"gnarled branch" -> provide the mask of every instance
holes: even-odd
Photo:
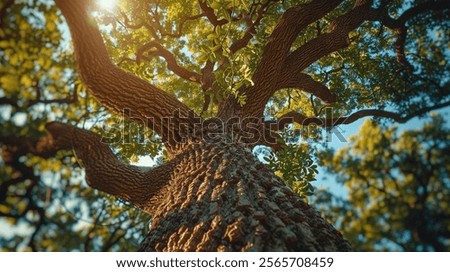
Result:
[[[306,43],[295,50],[287,57],[283,67],[282,75],[285,79],[291,77],[300,72],[319,59],[331,53],[348,46],[350,42],[348,35],[351,31],[357,28],[367,17],[371,7],[370,4],[371,1],[362,1],[347,13],[335,19],[335,21],[331,24],[329,33],[324,33]]]
[[[159,193],[169,181],[173,166],[170,162],[162,166],[151,169],[145,172],[133,166],[127,165],[117,159],[108,146],[102,141],[102,137],[92,132],[72,126],[55,122],[46,125],[49,135],[41,140],[41,144],[47,145],[48,149],[57,150],[74,150],[81,165],[85,167],[87,183],[92,187],[118,197],[133,204],[151,214],[153,206],[159,201],[158,198],[163,196]]]
[[[166,117],[177,122],[182,118],[187,127],[194,127],[192,117],[196,115],[184,104],[155,86],[131,74],[124,71],[112,64],[97,25],[88,11],[88,0],[73,1],[65,0],[56,0],[57,5],[61,10],[67,21],[71,32],[74,44],[76,61],[81,78],[90,92],[106,107],[120,113],[127,109],[133,109],[129,117],[155,130],[169,146],[175,146],[181,137],[177,127],[167,121]]]

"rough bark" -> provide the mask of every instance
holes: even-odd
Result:
[[[150,230],[140,249],[142,251],[350,251],[351,247],[336,230],[261,163],[242,144],[233,142],[231,137],[223,137],[193,142],[188,145],[168,163],[144,172],[118,161],[106,144],[101,142],[101,137],[91,132],[59,123],[51,123],[46,127],[50,135],[40,140],[50,149],[73,149],[86,171],[87,181],[90,186],[129,201],[153,216]]]
[[[96,22],[89,14],[89,6],[90,0],[69,1],[63,0],[57,0],[56,2],[66,19],[70,29],[75,49],[75,57],[78,70],[83,81],[90,92],[106,107],[118,113],[127,113],[129,118],[149,127],[163,137],[169,148],[182,139],[185,132],[195,126],[195,115],[187,106],[154,85],[124,71],[111,62]],[[183,127],[178,125],[183,122]]]
[[[142,170],[137,167],[128,165],[118,160],[107,145],[102,141],[102,137],[92,132],[56,122],[51,122],[46,127],[50,135],[42,139],[39,144],[51,150],[73,150],[77,158],[79,163],[85,170],[87,183],[92,187],[118,197],[135,205],[139,208],[149,213],[153,213],[155,204],[159,202],[159,193],[165,186],[169,180],[173,167],[173,163],[168,163],[162,166],[151,169],[147,171]]]
[[[222,106],[220,110],[219,116],[223,118],[228,118],[234,115],[239,115],[245,117],[251,116],[256,117],[261,117],[265,106],[270,98],[279,87],[279,78],[285,75],[284,68],[288,59],[292,45],[302,30],[324,16],[338,6],[343,0],[313,0],[311,2],[299,5],[286,10],[275,28],[268,39],[267,43],[262,54],[261,60],[257,66],[252,78],[254,86],[240,90],[241,94],[247,96],[247,102],[243,108],[241,108],[234,97],[230,97]],[[316,53],[304,52],[316,60],[320,58]],[[297,70],[297,67],[292,68]]]
[[[293,43],[296,39],[301,31],[305,29],[310,24],[318,20],[337,7],[343,1],[339,0],[315,0],[286,10],[276,27],[269,38],[264,50],[261,60],[257,67],[253,76],[254,86],[246,91],[249,98],[249,102],[245,107],[245,116],[261,116],[263,108],[260,105],[266,105],[268,101],[276,89],[276,85],[281,75],[283,75],[283,68],[288,57]]]
[[[152,221],[150,231],[141,247],[140,251],[348,251],[352,248],[333,227],[329,224],[313,209],[306,204],[289,188],[254,157],[249,150],[238,144],[227,143],[225,139],[222,143],[192,143],[183,154],[179,155],[174,171]]]

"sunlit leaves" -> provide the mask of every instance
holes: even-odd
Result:
[[[0,83],[2,87],[3,90],[7,92],[11,92],[17,90],[19,87],[19,80],[17,76],[9,74],[10,75],[6,75],[1,78],[0,79]]]
[[[284,180],[289,187],[300,196],[306,200],[308,196],[311,196],[314,192],[314,188],[311,183],[316,180],[314,176],[318,173],[317,166],[314,162],[311,155],[311,150],[305,145],[289,145],[276,153],[269,153],[264,159],[267,163],[268,167],[278,176]]]
[[[340,204],[340,209],[333,210],[332,215],[334,221],[339,223],[340,228],[358,250],[404,250],[411,251],[448,250],[450,242],[444,233],[448,233],[449,220],[441,215],[448,214],[450,189],[450,174],[448,165],[450,150],[449,132],[442,116],[434,116],[421,129],[400,132],[394,127],[386,129],[372,121],[366,121],[357,136],[351,139],[351,146],[340,150],[336,153],[326,153],[322,155],[322,162],[331,172],[336,174],[337,180],[346,186],[349,192],[348,201]]]

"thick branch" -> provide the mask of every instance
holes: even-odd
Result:
[[[54,149],[61,150],[69,150],[73,149],[81,165],[85,167],[87,183],[92,187],[113,195],[130,202],[149,213],[152,213],[152,207],[157,203],[158,194],[168,181],[172,171],[173,164],[169,163],[159,167],[150,169],[146,172],[141,171],[135,167],[127,165],[118,160],[107,145],[102,141],[102,137],[92,132],[71,126],[55,122],[47,124],[46,128],[49,132],[49,136],[45,140],[46,143],[51,145]]]
[[[10,158],[10,156],[19,157],[28,154],[32,154],[44,158],[49,158],[54,156],[58,150],[51,143],[49,137],[44,137],[40,139],[36,138],[27,137],[19,136],[10,136],[12,135],[4,136],[0,135],[0,143],[6,146],[15,152],[10,152],[11,150],[2,154],[4,162],[12,161],[16,158]]]
[[[327,87],[321,83],[316,81],[310,76],[306,74],[301,73],[285,80],[280,80],[279,84],[276,89],[291,88],[298,88],[311,94],[319,98],[326,103],[332,103],[336,102],[337,98],[336,94],[331,93]]]
[[[173,97],[156,87],[143,80],[120,69],[112,64],[97,26],[87,9],[88,0],[71,1],[67,0],[55,0],[67,20],[72,36],[74,44],[76,61],[81,78],[90,92],[106,107],[120,113],[127,109],[131,109],[129,117],[154,129],[170,146],[174,146],[180,138],[179,131],[164,118],[173,118],[172,120],[179,121],[181,117],[185,117],[184,123],[189,127],[194,127],[191,117],[196,115],[189,108]]]
[[[248,101],[244,109],[246,116],[260,116],[267,102],[273,94],[279,77],[282,73],[282,69],[286,59],[290,51],[292,44],[296,39],[301,31],[310,24],[316,21],[337,7],[343,1],[337,0],[316,0],[309,3],[296,6],[285,11],[279,22],[270,36],[263,52],[261,60],[256,69],[252,79],[255,84],[252,88],[247,89],[245,93]]]
[[[9,105],[15,108],[18,108],[19,107],[17,103],[18,102],[13,99],[6,97],[0,97],[0,105]]]
[[[214,10],[213,8],[209,7],[206,1],[198,0],[199,5],[204,15],[206,16],[213,26],[220,26],[225,24],[229,22],[225,19],[218,20],[217,16],[215,15]]]
[[[370,0],[368,4],[364,2],[356,6],[349,12],[337,18],[330,27],[331,32],[323,34],[301,46],[290,54],[283,66],[282,80],[286,80],[305,69],[317,60],[349,45],[350,41],[348,37],[349,32],[357,28],[365,19],[370,10]]]
[[[309,3],[296,6],[285,11],[277,25],[271,34],[264,49],[261,60],[256,69],[253,80],[256,83],[265,78],[269,78],[268,80],[272,81],[275,76],[279,74],[286,57],[288,56],[292,44],[298,36],[301,31],[310,24],[321,18],[326,14],[338,6],[342,1],[316,0]]]

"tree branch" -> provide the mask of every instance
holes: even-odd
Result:
[[[311,76],[303,73],[299,73],[294,77],[288,78],[285,80],[279,80],[279,84],[276,88],[277,90],[287,88],[298,88],[303,90],[319,98],[323,101],[328,104],[336,102],[337,98],[336,94],[331,93],[329,89],[323,84],[314,80]]]
[[[144,45],[137,51],[136,56],[136,61],[139,63],[144,56],[144,53],[152,49],[156,49],[156,51],[153,51],[149,54],[160,56],[166,60],[168,69],[170,70],[183,79],[198,83],[200,83],[202,75],[191,71],[179,65],[174,55],[158,43],[153,41],[148,43]]]
[[[290,51],[292,44],[296,39],[301,31],[310,24],[316,21],[337,7],[343,1],[339,0],[315,0],[308,3],[299,5],[291,8],[285,11],[277,25],[271,34],[263,51],[261,60],[256,69],[252,78],[254,85],[246,90],[244,94],[247,95],[247,102],[243,110],[245,116],[261,116],[265,105],[275,91],[275,85],[278,81],[278,77],[283,73],[283,67],[286,59]]]
[[[304,44],[290,54],[283,65],[282,80],[287,80],[303,70],[316,61],[325,56],[340,49],[347,47],[350,43],[348,36],[349,32],[357,28],[366,18],[370,10],[370,1],[361,1],[358,5],[358,0],[356,6],[347,13],[335,19],[335,20],[330,26],[330,33],[324,33]]]
[[[41,99],[42,95],[41,90],[39,86],[36,86],[36,98],[29,101],[22,106],[19,105],[16,100],[6,97],[0,97],[0,105],[9,105],[17,109],[22,108],[20,107],[28,108],[33,106],[37,104],[69,104],[74,103],[78,100],[78,96],[76,88],[75,89],[73,93],[73,95],[70,95],[64,98],[54,99]]]
[[[257,12],[257,16],[255,20],[253,22],[250,14],[243,14],[242,16],[247,26],[247,29],[243,37],[233,43],[230,47],[230,52],[233,54],[239,50],[247,46],[250,41],[256,33],[256,29],[260,24],[266,13],[271,4],[278,0],[268,0],[264,3],[262,3],[260,8]]]
[[[397,56],[397,61],[411,73],[413,67],[406,58],[404,50],[405,50],[405,46],[408,29],[406,22],[421,14],[434,10],[438,11],[448,9],[450,8],[450,2],[446,1],[432,1],[428,1],[408,9],[402,13],[402,14],[398,19],[394,19],[389,16],[388,12],[387,7],[382,7],[376,10],[372,10],[370,13],[371,20],[375,21],[379,21],[385,26],[395,31],[398,37],[394,45]]]
[[[144,22],[140,22],[136,24],[132,24],[126,13],[122,11],[121,14],[124,19],[123,24],[126,28],[133,29],[135,30],[144,27]]]
[[[215,15],[214,10],[213,8],[209,7],[206,1],[198,0],[199,5],[204,15],[206,16],[213,26],[220,26],[225,24],[229,22],[225,19],[218,20],[217,16]]]
[[[173,166],[170,162],[162,166],[150,169],[146,172],[139,171],[137,168],[125,164],[118,160],[107,145],[102,141],[102,137],[92,132],[72,126],[54,122],[46,125],[49,135],[45,138],[44,142],[51,145],[56,150],[74,150],[78,160],[85,169],[87,183],[92,187],[118,197],[133,204],[151,214],[153,208],[161,196],[159,193],[169,181]]]
[[[246,19],[247,29],[243,36],[239,39],[237,40],[229,47],[231,54],[233,54],[245,47],[246,47],[249,42],[253,37],[256,32],[255,33],[256,27],[260,24],[262,17],[263,19],[262,13],[254,22],[249,18]],[[244,15],[247,16],[249,15]]]
[[[447,102],[420,109],[404,116],[398,113],[387,111],[375,109],[371,109],[361,110],[350,115],[345,117],[335,118],[328,118],[330,119],[315,117],[308,117],[298,112],[293,111],[286,114],[282,116],[276,121],[278,130],[282,130],[285,126],[294,122],[300,124],[304,126],[312,125],[316,125],[322,127],[328,128],[343,124],[349,124],[354,122],[362,118],[371,116],[376,117],[381,117],[391,119],[399,123],[404,123],[411,119],[422,115],[433,110],[440,109],[445,107],[450,106],[450,101]]]
[[[177,33],[173,33],[164,31],[162,28],[162,27],[157,30],[159,30],[162,37],[166,36],[174,38],[178,38],[182,36],[183,34],[183,28],[187,21],[195,20],[205,16],[203,13],[195,15],[189,16],[187,16],[182,18],[180,23],[178,29]]]
[[[46,128],[49,134],[39,139],[23,137],[7,136],[0,136],[0,142],[8,147],[2,154],[5,164],[10,164],[18,161],[19,157],[27,154],[31,154],[45,158],[53,157],[59,150],[73,150],[81,166],[85,167],[87,183],[92,187],[110,194],[132,203],[148,213],[153,213],[152,209],[160,200],[160,198],[164,196],[161,192],[170,178],[174,166],[174,162],[169,162],[161,166],[154,168],[143,168],[124,164],[118,160],[107,145],[102,141],[102,137],[92,132],[69,125],[53,122],[46,125]],[[29,174],[33,174],[32,170]]]
[[[42,99],[42,92],[38,82],[36,85],[36,98],[26,103],[26,107],[30,107],[37,104],[51,104],[55,103],[64,104],[69,104],[77,102],[78,98],[77,88],[75,86],[73,93],[73,95],[70,95],[65,98],[57,99]]]
[[[450,3],[447,1],[437,1],[434,0],[430,1],[424,2],[420,4],[405,11],[397,20],[398,24],[402,26],[409,20],[423,13],[434,10],[441,11],[450,8]]]
[[[56,4],[60,8],[68,23],[74,43],[76,61],[80,75],[87,88],[103,105],[112,110],[120,113],[127,109],[133,109],[128,117],[150,127],[158,133],[169,146],[175,146],[181,137],[179,132],[173,124],[168,123],[166,117],[179,122],[181,117],[188,128],[194,128],[193,118],[195,115],[187,106],[155,86],[139,78],[124,71],[112,64],[97,25],[88,11],[89,0],[70,1],[66,0],[56,0]]]
[[[3,29],[4,29],[7,16],[8,12],[8,9],[14,4],[15,0],[5,0],[0,9],[0,28]],[[0,39],[1,41],[1,36]]]
[[[166,36],[170,37],[177,38],[181,37],[184,33],[183,34],[183,29],[187,21],[194,20],[198,19],[205,16],[203,13],[195,15],[190,16],[186,16],[181,19],[178,29],[176,33],[165,31],[163,27],[160,23],[156,21],[151,23],[142,21],[136,24],[132,24],[126,13],[122,12],[120,13],[124,19],[123,25],[127,28],[134,29],[138,29],[144,27],[150,32],[151,36],[155,38],[156,40],[160,40],[161,38]],[[154,26],[151,24],[156,24],[156,31]],[[158,34],[159,31],[159,36]]]
[[[13,150],[13,152],[6,151],[2,155],[4,162],[12,161],[15,159],[9,156],[19,157],[28,154],[32,154],[44,158],[49,158],[54,156],[58,150],[52,145],[47,137],[40,138],[35,138],[19,136],[5,136],[0,135],[0,143],[4,145]]]
[[[206,63],[204,66],[201,70],[202,74],[201,83],[204,94],[205,99],[204,100],[204,104],[202,109],[202,113],[206,112],[208,110],[211,100],[211,96],[208,92],[218,92],[214,88],[215,77],[214,72],[214,67],[215,63],[209,60],[208,59]]]
[[[15,100],[7,97],[0,97],[0,105],[9,105],[15,108],[18,108],[19,106]]]

